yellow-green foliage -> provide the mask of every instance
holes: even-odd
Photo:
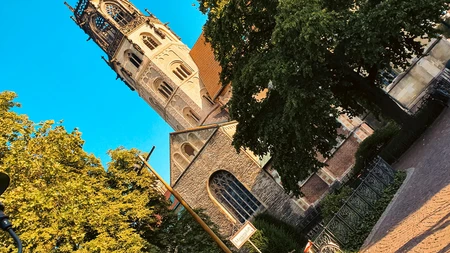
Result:
[[[155,179],[145,168],[139,175],[137,169],[139,150],[127,150],[120,148],[108,152],[112,159],[106,171],[97,158],[83,150],[84,142],[78,129],[68,133],[61,124],[47,121],[35,125],[26,115],[19,115],[11,110],[19,105],[13,102],[15,94],[11,92],[1,92],[0,97],[0,171],[6,172],[11,178],[11,185],[2,196],[2,200],[6,206],[6,213],[10,216],[16,232],[24,243],[24,252],[46,253],[51,252],[78,252],[82,253],[111,252],[117,253],[150,252],[169,252],[169,248],[176,248],[177,241],[168,240],[175,227],[188,238],[191,234],[189,228],[193,224],[182,227],[175,226],[177,218],[168,209],[167,203],[161,194],[154,189]],[[0,231],[0,252],[16,252],[15,245],[6,233]],[[192,252],[214,252],[208,249],[204,251],[195,249],[195,244]],[[203,231],[197,231],[195,236],[202,236]]]

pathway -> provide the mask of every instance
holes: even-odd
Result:
[[[435,252],[439,253],[450,252],[450,108],[447,108],[427,131],[393,167],[399,170],[415,169],[409,171],[407,179],[389,207],[372,232],[361,252],[387,253],[392,252],[398,253],[403,252]]]

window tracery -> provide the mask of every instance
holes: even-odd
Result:
[[[151,35],[149,34],[144,34],[146,35],[142,35],[142,39],[145,45],[151,50],[153,50],[161,44],[158,40]]]
[[[216,172],[212,175],[210,179],[209,186],[211,192],[215,199],[227,209],[239,222],[243,223],[256,213],[262,205],[253,195],[253,194],[246,189],[231,173],[227,171],[222,170]]]
[[[142,58],[141,60],[136,54],[132,53],[128,53],[128,57],[131,63],[137,68],[139,68],[142,62]]]
[[[133,18],[129,13],[119,6],[115,4],[111,3],[109,3],[105,5],[106,12],[109,16],[113,18],[114,22],[115,20],[117,24],[122,27],[128,24]]]
[[[111,26],[102,16],[97,15],[94,17],[95,27],[98,32],[99,36],[105,40],[108,44],[113,44],[114,40],[118,37],[118,31]]]
[[[174,90],[171,85],[167,83],[167,82],[160,79],[159,79],[155,81],[155,87],[156,89],[164,98],[169,99],[172,95],[174,91]]]
[[[184,80],[192,74],[192,71],[186,66],[182,63],[181,62],[177,62],[172,65],[172,71],[179,79],[183,81]]]

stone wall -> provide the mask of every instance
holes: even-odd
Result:
[[[293,225],[297,225],[301,222],[303,212],[297,204],[286,194],[281,186],[264,170],[245,152],[237,153],[231,143],[231,138],[220,128],[206,144],[201,152],[192,162],[187,169],[174,184],[174,187],[193,208],[204,208],[213,221],[221,228],[220,231],[224,236],[230,236],[242,225],[219,203],[210,195],[208,187],[210,176],[215,172],[219,170],[226,170],[233,174],[264,206],[267,212]]]

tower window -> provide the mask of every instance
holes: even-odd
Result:
[[[214,101],[207,95],[203,95],[203,96],[207,102],[211,105],[214,105]]]
[[[159,82],[160,83],[156,83],[156,88],[158,91],[164,98],[169,99],[173,93],[174,91],[174,90],[171,85],[166,82],[167,81],[161,81],[160,79],[155,82]]]
[[[112,17],[114,21],[116,21],[117,24],[122,27],[128,24],[133,18],[129,13],[124,10],[119,6],[115,4],[110,3],[105,6],[107,14]]]
[[[198,116],[191,110],[189,111],[189,115],[195,122],[199,122],[200,120]]]
[[[139,68],[142,62],[142,61],[136,54],[132,53],[128,53],[128,56],[131,63],[137,68]]]
[[[95,27],[98,31],[99,36],[102,38],[109,44],[112,44],[119,34],[118,30],[116,29],[107,22],[103,17],[95,15],[93,20],[95,23]]]
[[[176,63],[172,65],[172,71],[179,79],[183,81],[184,80],[192,74],[192,72],[188,67],[181,63]]]
[[[142,39],[145,45],[151,50],[153,50],[160,45],[160,42],[152,36],[148,34],[142,36]]]
[[[218,202],[222,205],[238,220],[243,223],[256,213],[257,211],[262,205],[253,195],[253,194],[244,187],[231,173],[227,171],[222,170],[216,172],[210,177],[209,186],[211,192]]]

